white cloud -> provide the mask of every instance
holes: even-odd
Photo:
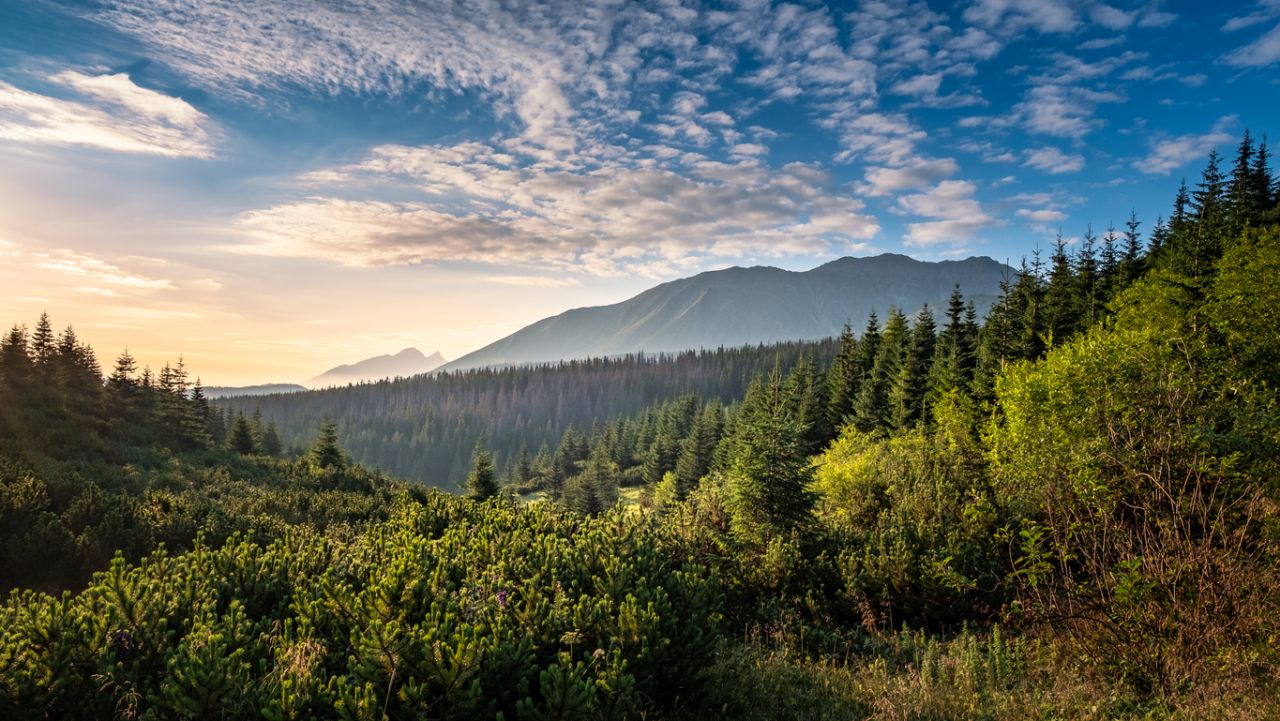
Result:
[[[51,82],[70,88],[85,100],[67,100],[37,93],[0,81],[0,139],[26,143],[84,146],[129,153],[204,158],[213,157],[215,132],[212,121],[185,101],[136,85],[125,73],[93,76],[73,71],[65,71],[48,78]]]
[[[1270,21],[1280,15],[1280,0],[1260,0],[1255,11],[1246,15],[1230,18],[1222,27],[1223,32],[1232,32],[1247,28]]]
[[[1021,102],[1014,107],[1012,115],[1003,122],[1008,123],[1022,123],[1030,132],[1077,139],[1083,137],[1101,124],[1094,116],[1097,106],[1102,103],[1114,103],[1123,101],[1123,96],[1111,91],[1097,91],[1076,86],[1051,83],[1032,87]]]
[[[903,241],[906,246],[926,247],[941,245],[966,246],[980,231],[998,224],[997,219],[986,213],[979,202],[973,196],[977,187],[969,181],[945,180],[923,193],[901,197],[897,203],[903,211],[935,220],[909,223]]]
[[[890,90],[896,94],[914,97],[930,97],[936,95],[940,87],[942,79],[941,73],[919,75],[899,81]]]
[[[1194,160],[1203,160],[1214,147],[1232,140],[1232,136],[1224,130],[1236,121],[1234,116],[1226,116],[1218,121],[1210,132],[1202,134],[1187,134],[1169,138],[1152,140],[1147,156],[1134,162],[1133,166],[1145,174],[1164,175]]]
[[[1056,34],[1072,32],[1078,28],[1080,21],[1072,4],[1061,0],[977,0],[964,11],[964,20],[1004,35],[1013,35],[1029,30],[1047,34]]]
[[[467,143],[454,146],[382,146],[366,162],[309,176],[305,181],[318,186],[366,181],[397,182],[419,189],[425,200],[408,202],[356,201],[321,195],[242,214],[237,222],[248,241],[239,251],[276,256],[318,258],[360,267],[461,261],[578,270],[603,276],[626,272],[662,276],[712,258],[797,255],[846,251],[878,233],[879,227],[858,199],[837,192],[826,170],[798,163],[770,169],[754,159],[725,164],[696,156],[672,161],[684,164],[666,168],[656,163],[596,158],[588,168],[570,169],[531,166],[482,143]]]
[[[1265,66],[1280,62],[1280,23],[1266,33],[1256,39],[1252,42],[1233,51],[1224,56],[1224,61],[1231,65],[1239,67],[1256,67]]]
[[[1066,214],[1060,211],[1051,209],[1024,209],[1017,210],[1016,214],[1020,217],[1038,224],[1060,223],[1067,218]]]
[[[907,190],[918,188],[959,173],[959,165],[954,159],[948,158],[921,159],[902,167],[872,167],[867,169],[865,176],[867,186],[861,189],[867,195],[873,197],[884,196]]]
[[[1085,158],[1078,154],[1067,154],[1052,146],[1025,149],[1023,166],[1035,168],[1054,175],[1075,172],[1081,170],[1085,164]]]

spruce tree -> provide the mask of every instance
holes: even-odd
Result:
[[[1232,234],[1237,234],[1248,225],[1256,225],[1258,218],[1255,205],[1254,179],[1253,164],[1255,152],[1250,131],[1246,128],[1237,153],[1228,182],[1228,188],[1226,194],[1228,225]]]
[[[853,413],[855,427],[863,433],[888,429],[891,414],[889,395],[893,382],[896,377],[908,344],[909,330],[905,315],[896,308],[892,308],[883,332],[879,338],[874,362],[861,387]]]
[[[718,401],[713,401],[707,405],[696,421],[689,435],[682,441],[680,454],[674,472],[676,498],[681,501],[696,487],[700,480],[710,472],[716,448],[720,440],[722,409]]]
[[[468,475],[466,484],[469,496],[477,500],[485,500],[496,496],[499,492],[493,456],[478,443],[473,454],[472,470]]]
[[[928,417],[926,405],[928,374],[934,360],[935,348],[935,320],[930,310],[926,304],[917,315],[911,329],[908,343],[890,390],[891,426],[897,429],[909,428]]]
[[[310,459],[313,465],[319,468],[343,468],[346,464],[346,459],[339,445],[337,427],[333,420],[326,420],[321,427],[319,437],[310,452]],[[246,419],[244,424],[247,431],[249,426]],[[238,417],[237,424],[241,421]]]
[[[1074,274],[1064,239],[1059,235],[1056,240],[1051,258],[1048,282],[1044,292],[1044,323],[1045,329],[1054,344],[1060,343],[1070,337],[1079,325],[1081,303],[1079,299],[1080,287]]]
[[[237,414],[230,431],[228,445],[230,449],[243,455],[254,455],[257,451],[257,445],[248,419],[242,414]]]
[[[273,420],[264,425],[261,437],[261,450],[263,454],[272,457],[279,457],[283,450],[281,441],[277,427]]]
[[[843,327],[837,342],[837,351],[828,374],[828,400],[826,412],[826,426],[836,432],[852,414],[853,407],[862,379],[862,372],[859,366],[858,345],[848,322]]]
[[[1139,230],[1141,224],[1135,211],[1131,211],[1130,218],[1125,222],[1124,243],[1119,271],[1119,283],[1126,286],[1134,282],[1144,271],[1141,242]]]
[[[734,431],[732,458],[727,474],[733,532],[750,543],[766,544],[770,539],[808,524],[816,498],[809,489],[811,473],[807,456],[804,451],[803,428],[793,416],[780,373],[775,371],[766,383],[754,382],[744,401]]]

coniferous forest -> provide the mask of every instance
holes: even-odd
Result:
[[[469,372],[322,392],[210,404],[181,359],[155,372],[124,354],[105,370],[89,347],[45,317],[7,332],[0,347],[0,586],[0,718],[73,719],[707,719],[1272,719],[1280,708],[1280,217],[1280,196],[1265,147],[1246,135],[1233,159],[1210,156],[1198,182],[1178,189],[1168,220],[1129,223],[1028,255],[983,318],[958,289],[946,308],[886,309],[827,342]]]

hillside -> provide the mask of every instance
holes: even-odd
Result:
[[[834,337],[846,322],[858,327],[873,310],[883,318],[891,306],[913,313],[925,304],[940,309],[956,285],[983,313],[999,294],[1000,282],[1011,274],[1007,267],[987,257],[973,257],[960,261],[924,262],[900,255],[887,254],[864,258],[843,258],[800,273],[771,267],[727,268],[665,283],[615,305],[574,309],[540,321],[443,366],[447,370],[618,355],[635,352],[664,352]]]

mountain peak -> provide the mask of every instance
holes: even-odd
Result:
[[[384,355],[368,358],[352,364],[346,364],[335,367],[307,381],[305,385],[311,388],[320,388],[364,382],[374,382],[388,378],[405,377],[427,373],[445,364],[446,361],[438,351],[429,356],[424,355],[418,348],[410,347],[402,350],[393,355]]]
[[[611,356],[640,351],[651,353],[796,340],[813,340],[837,335],[847,321],[859,327],[872,310],[883,314],[891,306],[913,313],[925,304],[942,308],[956,286],[983,311],[997,298],[1007,267],[987,257],[937,262],[922,261],[903,255],[886,253],[878,256],[838,259],[804,272],[761,266],[724,268],[660,284],[625,301],[613,305],[573,309],[534,324],[448,364],[446,370],[558,361],[595,356]]]

